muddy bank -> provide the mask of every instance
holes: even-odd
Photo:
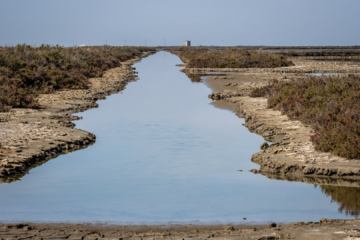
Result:
[[[274,239],[360,239],[360,230],[359,228],[360,220],[338,220],[322,219],[318,222],[299,222],[292,224],[281,225],[275,223],[271,223],[267,226],[261,225],[227,225],[201,226],[188,224],[186,225],[176,225],[146,226],[142,225],[136,226],[131,226],[84,224],[51,223],[45,224],[26,223],[16,224],[0,224],[0,235],[1,239],[78,239],[117,239],[122,240],[131,239],[144,240],[167,239],[181,240],[188,239],[255,239],[259,240]]]
[[[305,126],[298,121],[291,120],[286,116],[277,111],[271,109],[267,109],[267,99],[263,98],[252,98],[248,95],[254,88],[266,85],[269,79],[284,79],[298,76],[302,76],[306,73],[355,73],[360,72],[360,62],[295,60],[293,60],[296,65],[292,67],[288,67],[271,69],[232,69],[230,74],[222,76],[213,76],[207,77],[205,81],[215,91],[208,97],[215,101],[214,105],[220,106],[230,109],[235,109],[236,114],[246,120],[245,126],[252,132],[256,133],[264,137],[266,141],[273,143],[269,145],[265,144],[261,145],[261,151],[253,155],[252,161],[260,165],[260,170],[253,170],[254,173],[258,173],[284,175],[291,175],[299,177],[308,176],[339,178],[360,180],[360,160],[352,160],[343,158],[327,153],[316,151],[310,141],[310,137],[313,133],[311,128]],[[194,73],[217,72],[222,69],[181,69],[186,73]],[[224,69],[221,71],[226,71],[229,69]]]
[[[70,122],[79,118],[70,114],[87,110],[98,106],[96,101],[100,99],[105,99],[106,96],[123,90],[128,82],[135,81],[137,76],[135,69],[130,66],[141,58],[137,58],[122,63],[121,67],[108,70],[101,78],[96,78],[90,79],[91,83],[89,89],[56,91],[54,94],[43,94],[38,97],[41,109],[13,109],[9,112],[4,113],[0,113],[0,181],[5,182],[10,182],[18,179],[29,172],[29,170],[58,155],[64,153],[85,147],[95,142],[96,136],[83,130],[74,129],[75,124]],[[149,52],[144,54],[143,57],[153,54]]]

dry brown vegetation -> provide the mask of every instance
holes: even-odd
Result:
[[[187,63],[186,68],[271,68],[289,66],[295,65],[291,61],[287,60],[284,56],[275,54],[253,51],[237,48],[226,48],[222,50],[209,50],[208,48],[200,47],[181,47],[170,50],[172,53],[176,53],[182,61]]]
[[[0,111],[7,111],[14,107],[25,107],[34,108],[38,107],[38,103],[35,98],[38,93],[50,93],[58,89],[79,89],[88,87],[88,79],[92,77],[101,77],[104,72],[110,68],[116,67],[120,66],[121,62],[128,60],[140,55],[145,51],[156,51],[152,48],[140,47],[115,47],[107,46],[81,47],[71,47],[67,48],[58,46],[42,45],[39,47],[33,47],[24,44],[13,47],[0,47]]]
[[[359,57],[360,55],[360,50],[341,50],[331,51],[321,50],[319,51],[294,51],[282,52],[278,53],[281,54],[285,56],[294,57],[302,56],[305,57],[318,57],[322,56],[327,57],[352,57],[354,56]]]
[[[345,76],[313,76],[302,79],[295,79],[285,82],[273,80],[266,86],[254,89],[250,96],[255,97],[268,97],[268,107],[278,110],[287,115],[291,119],[299,120],[308,125],[312,126],[315,132],[311,139],[316,149],[326,152],[331,152],[339,156],[354,159],[360,159],[360,77],[352,74]]]

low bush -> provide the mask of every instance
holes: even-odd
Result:
[[[250,92],[250,97],[266,97],[270,96],[272,91],[274,91],[275,87],[277,89],[275,86],[281,87],[282,85],[282,83],[279,84],[280,81],[276,80],[277,79],[273,79],[269,81],[268,85],[260,87],[255,88],[255,89]]]
[[[310,137],[316,149],[326,152],[331,152],[339,156],[354,159],[360,159],[360,76],[350,74],[347,76],[312,76],[305,79],[301,79],[285,82],[273,80],[267,86],[253,90],[250,96],[259,97],[268,97],[268,107],[278,110],[287,115],[291,119],[299,120],[308,125],[312,126],[316,133]]]
[[[294,65],[292,62],[287,60],[284,56],[275,54],[266,53],[262,53],[257,51],[253,51],[237,48],[228,48],[221,50],[209,50],[208,48],[200,47],[183,47],[174,49],[170,52],[176,53],[182,61],[187,63],[186,68],[273,68],[277,67],[290,66]]]
[[[58,46],[42,45],[39,47],[33,47],[24,44],[13,47],[0,47],[0,111],[7,111],[14,107],[27,107],[34,108],[38,107],[38,103],[35,98],[38,93],[50,93],[58,89],[79,89],[88,87],[88,79],[92,77],[101,77],[104,72],[110,68],[116,67],[120,66],[121,62],[128,60],[141,55],[145,51],[156,51],[152,48],[140,47],[117,47],[105,46],[83,47],[71,47],[67,48]]]

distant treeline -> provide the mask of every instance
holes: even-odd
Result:
[[[34,47],[24,44],[11,47],[0,47],[0,111],[7,111],[14,107],[25,107],[34,108],[38,107],[38,103],[35,97],[40,93],[50,93],[57,89],[75,89],[88,88],[88,79],[94,77],[101,77],[104,72],[111,68],[120,66],[122,62],[142,55],[143,52],[151,51],[155,51],[155,48],[141,47],[116,47],[106,46],[82,47],[65,47],[45,45],[38,47]]]
[[[171,52],[178,55],[182,61],[186,63],[186,68],[273,68],[277,67],[290,66],[294,65],[291,61],[287,60],[284,56],[276,54],[255,51],[251,51],[243,49],[235,48],[226,48],[219,50],[211,50],[205,47],[180,47],[171,49]]]
[[[268,107],[278,110],[287,115],[291,119],[295,119],[312,126],[315,132],[311,139],[316,149],[326,152],[330,152],[339,156],[354,159],[360,159],[360,76],[351,74],[347,76],[313,76],[305,78],[293,79],[293,81],[283,81],[273,80],[266,86],[254,89],[250,95],[252,97],[268,97]]]

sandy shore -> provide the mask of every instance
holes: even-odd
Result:
[[[259,225],[228,225],[202,226],[189,224],[185,225],[137,226],[131,226],[90,224],[44,223],[0,224],[0,239],[72,239],[76,240],[91,239],[98,240],[102,239],[133,240],[146,240],[165,239],[180,240],[191,239],[195,240],[206,239],[232,240],[243,239],[254,239],[258,240],[279,239],[360,239],[360,230],[359,228],[360,220],[335,220],[323,219],[318,222],[299,222],[291,224],[281,225],[274,223],[270,223],[269,226]]]
[[[141,59],[137,58],[122,63],[121,67],[110,69],[104,74],[102,78],[96,78],[90,79],[90,89],[57,91],[52,94],[43,94],[38,97],[41,109],[13,109],[9,112],[0,114],[0,182],[11,182],[19,179],[26,174],[31,169],[42,164],[50,159],[62,154],[82,148],[86,147],[95,142],[96,136],[83,130],[74,129],[75,124],[70,121],[78,119],[76,116],[72,116],[71,114],[84,111],[91,108],[95,108],[99,105],[95,102],[100,99],[105,99],[106,96],[123,90],[128,82],[135,81],[137,76],[135,70],[130,66]],[[153,53],[145,53],[143,58],[149,55]]]

